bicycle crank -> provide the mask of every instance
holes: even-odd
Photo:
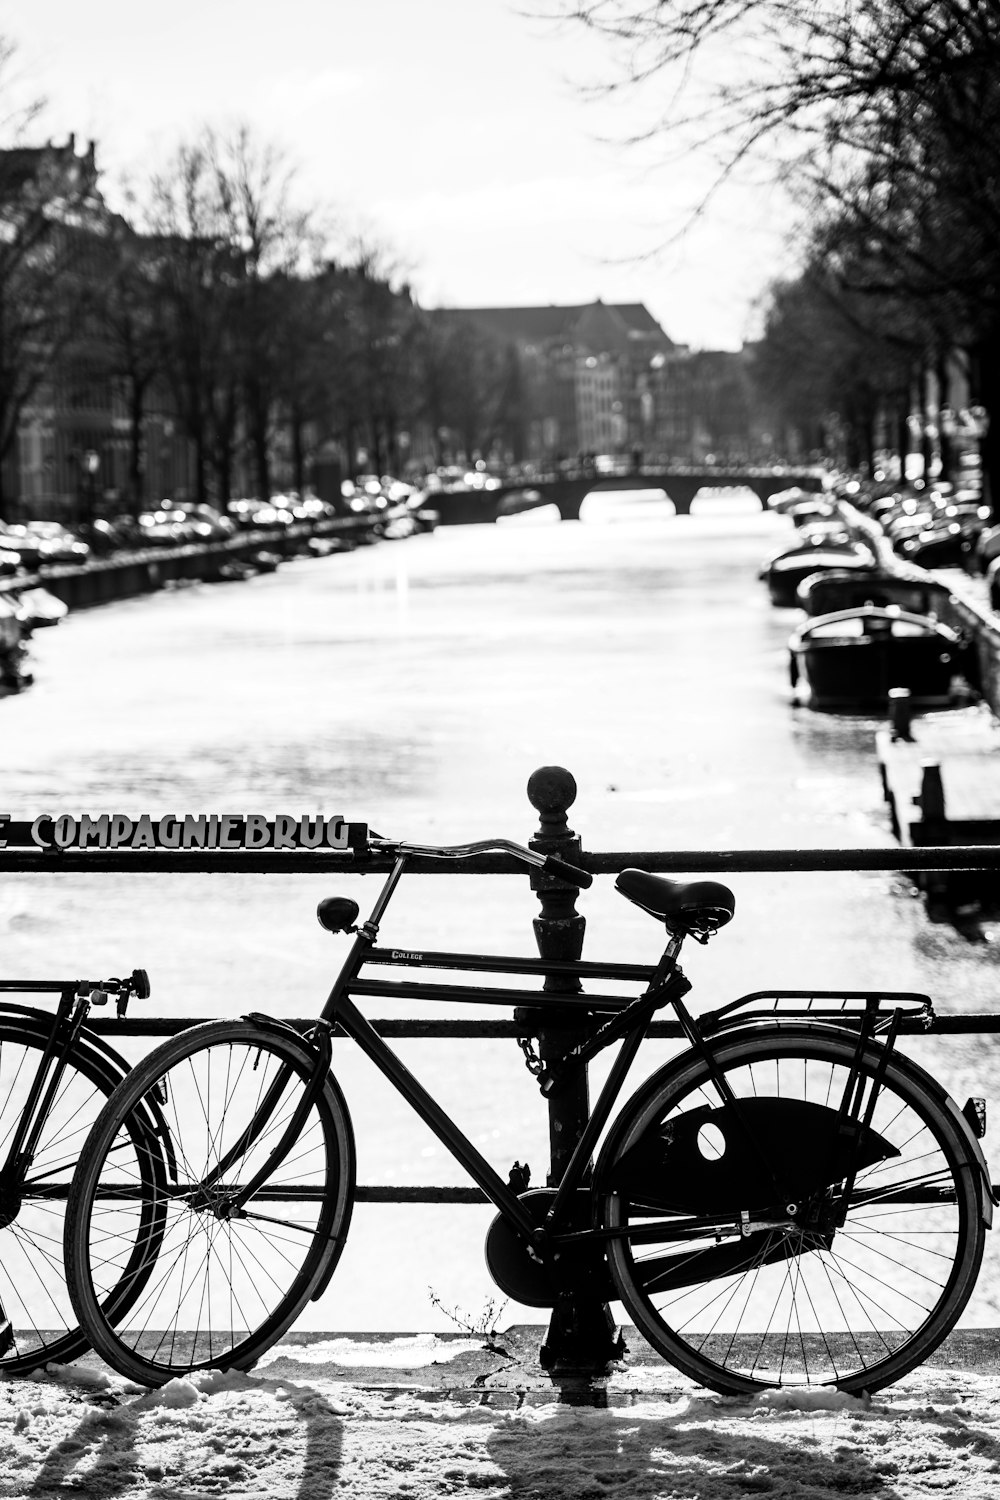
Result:
[[[505,1294],[517,1301],[533,1307],[554,1307],[560,1293],[571,1292],[585,1293],[602,1302],[612,1299],[616,1294],[602,1247],[597,1242],[564,1246],[554,1244],[545,1259],[538,1259],[526,1243],[502,1216],[498,1215],[490,1224],[485,1243],[485,1256],[491,1276]],[[556,1190],[546,1188],[527,1191],[517,1195],[536,1225],[542,1226],[556,1196]],[[569,1231],[589,1230],[592,1220],[592,1198],[589,1189],[578,1189],[569,1221],[562,1227]]]

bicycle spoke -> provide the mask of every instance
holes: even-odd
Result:
[[[692,1054],[666,1070],[662,1096],[648,1089],[626,1113],[598,1168],[615,1188],[613,1160],[623,1159],[627,1192],[613,1192],[608,1202],[608,1253],[625,1306],[647,1339],[694,1377],[723,1391],[751,1390],[767,1384],[837,1383],[848,1389],[873,1389],[913,1367],[948,1332],[969,1294],[982,1252],[981,1173],[970,1161],[966,1138],[913,1063],[876,1068],[877,1051],[859,1054],[853,1040],[800,1027],[717,1042],[727,1087],[738,1099],[755,1100],[755,1152],[773,1156],[777,1181],[791,1140],[785,1121],[835,1119],[846,1096],[867,1128],[861,1148],[876,1158],[862,1163],[845,1203],[820,1169],[781,1227],[749,1233],[745,1248],[692,1219],[648,1216],[641,1201],[670,1202],[670,1163],[675,1161],[697,1204],[709,1210],[713,1201],[698,1180],[716,1181],[735,1228],[757,1217],[781,1219],[785,1209],[732,1203],[743,1177],[739,1165],[717,1167],[717,1146],[699,1167],[699,1123],[720,1093],[705,1062]],[[663,1180],[631,1185],[630,1173],[644,1162],[652,1180],[661,1161]],[[810,1183],[807,1149],[791,1179]],[[647,1133],[667,1149],[636,1146]],[[860,1059],[860,1087],[847,1090]],[[840,1170],[851,1180],[849,1153]],[[694,1124],[680,1124],[690,1111]]]
[[[142,1284],[123,1318],[99,1313],[105,1286],[121,1277],[121,1254],[130,1253],[137,1239],[131,1223],[143,1207],[141,1198],[129,1198],[130,1179],[116,1167],[115,1120],[88,1142],[80,1176],[86,1178],[86,1197],[70,1211],[82,1215],[70,1258],[75,1295],[101,1353],[125,1373],[154,1384],[178,1372],[210,1365],[245,1367],[271,1335],[289,1324],[323,1267],[340,1253],[349,1212],[353,1185],[353,1145],[339,1099],[329,1082],[313,1101],[294,1139],[285,1139],[311,1075],[312,1055],[303,1041],[262,1033],[250,1022],[218,1022],[180,1036],[157,1049],[120,1091],[120,1117],[150,1088],[158,1091],[175,1172],[163,1199],[155,1246],[139,1269]],[[261,1184],[243,1205],[247,1183]]]

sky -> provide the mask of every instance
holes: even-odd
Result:
[[[103,190],[111,205],[123,175],[139,181],[207,123],[226,131],[241,122],[287,154],[302,200],[322,206],[346,245],[357,234],[384,248],[426,306],[490,306],[643,301],[673,340],[697,348],[736,348],[758,330],[760,297],[769,280],[793,268],[794,239],[779,191],[749,180],[728,185],[694,223],[691,212],[714,177],[714,163],[702,152],[626,147],[623,140],[648,125],[656,97],[593,98],[586,86],[610,75],[606,47],[581,29],[555,26],[525,12],[543,0],[276,0],[179,0],[154,8],[123,0],[7,0],[0,11],[0,33],[17,47],[14,67],[3,80],[9,97],[43,96],[47,106],[31,128],[31,139],[63,141],[73,131],[79,149],[95,139]]]

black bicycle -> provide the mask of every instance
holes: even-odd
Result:
[[[66,1286],[63,1258],[63,1225],[70,1180],[90,1128],[129,1069],[128,1062],[88,1025],[91,1008],[115,1002],[119,1017],[125,1014],[130,997],[147,998],[150,991],[146,972],[136,969],[128,978],[93,981],[0,981],[0,993],[58,996],[54,1012],[19,1003],[0,1003],[0,1372],[22,1374],[49,1362],[67,1362],[90,1347],[74,1316]],[[123,1260],[123,1276],[130,1295],[139,1291],[149,1250],[155,1245],[156,1194],[151,1172],[156,1153],[138,1149],[139,1134],[153,1130],[151,1118],[143,1111],[146,1122],[131,1123],[133,1167],[143,1187],[145,1210],[135,1221],[142,1250]]]
[[[259,1013],[195,1026],[157,1047],[115,1090],[91,1132],[72,1183],[65,1228],[66,1271],[75,1313],[101,1356],[131,1379],[154,1385],[201,1367],[250,1367],[328,1285],[345,1244],[355,1191],[355,1148],[346,1102],[329,1066],[334,1030],[346,1032],[429,1126],[499,1210],[487,1237],[486,1258],[497,1284],[518,1302],[545,1307],[567,1290],[622,1304],[650,1344],[696,1381],[730,1394],[787,1384],[830,1384],[851,1392],[876,1390],[923,1362],[952,1328],[973,1289],[995,1200],[978,1138],[985,1126],[980,1100],[959,1109],[934,1079],[896,1047],[903,1016],[931,1018],[927,997],[888,993],[746,996],[696,1020],[683,1001],[690,987],[677,962],[686,937],[706,941],[734,916],[734,894],[715,880],[676,881],[631,868],[617,876],[617,890],[667,928],[667,945],[655,966],[379,947],[379,925],[412,855],[454,860],[500,850],[580,888],[592,884],[589,873],[504,840],[432,848],[373,838],[369,847],[395,861],[367,922],[352,899],[328,898],[317,909],[326,930],[354,933],[352,945],[320,1015],[308,1034]],[[517,1165],[505,1181],[385,1043],[355,1002],[382,995],[564,1009],[587,1023],[586,1039],[555,1062],[528,1057],[545,1095],[559,1089],[607,1045],[621,1043],[586,1127],[557,1188],[528,1190]],[[619,982],[639,994],[562,993],[431,980],[369,978],[371,966]],[[671,1006],[688,1046],[652,1074],[612,1119],[626,1076],[657,1010]],[[135,1162],[136,1114],[154,1104],[164,1125],[149,1165]],[[164,1196],[151,1214],[149,1185],[165,1181]]]

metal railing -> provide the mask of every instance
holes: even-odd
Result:
[[[378,875],[393,869],[393,855],[369,850],[365,825],[345,824],[338,831],[339,848],[232,846],[247,838],[250,820],[228,818],[214,848],[168,848],[157,842],[157,820],[126,819],[115,826],[123,837],[141,828],[140,847],[79,847],[68,819],[16,820],[0,815],[0,874],[297,874]],[[914,875],[959,871],[1000,872],[1000,845],[892,848],[587,851],[566,816],[576,797],[576,780],[562,767],[543,767],[528,780],[528,795],[540,818],[529,845],[543,854],[553,854],[594,874],[614,874],[633,866],[657,873],[713,875],[823,871],[894,872]],[[528,876],[541,906],[532,924],[540,957],[555,961],[536,1002],[515,1011],[514,1020],[374,1018],[371,1024],[386,1038],[459,1039],[536,1038],[542,1061],[562,1055],[586,1036],[585,1024],[546,1004],[546,995],[579,991],[579,981],[559,973],[559,962],[581,960],[585,922],[575,907],[578,889],[535,869]],[[559,1181],[590,1112],[586,1069],[578,1079],[547,1097],[550,1150],[550,1183]],[[551,1358],[593,1358],[596,1346],[607,1347],[605,1318],[577,1305],[555,1309],[546,1347]],[[360,1185],[356,1198],[367,1203],[486,1203],[478,1187]],[[508,854],[480,854],[455,862],[413,855],[407,869],[416,874],[524,874],[524,865]],[[164,1018],[127,1016],[116,1020],[91,1016],[87,1024],[104,1036],[163,1037],[204,1021],[205,1016]],[[1000,1032],[1000,1013],[934,1015],[930,1020],[902,1015],[900,1030],[951,1035]],[[669,1019],[652,1024],[649,1036],[680,1040],[681,1027]],[[252,820],[260,836],[274,838],[275,824],[263,818]],[[782,991],[783,998],[809,999],[809,992]],[[305,1030],[316,1018],[300,1018],[290,1023]],[[843,992],[843,997],[862,1000],[868,992]],[[747,998],[766,1002],[769,991]],[[101,820],[88,818],[89,829]]]

